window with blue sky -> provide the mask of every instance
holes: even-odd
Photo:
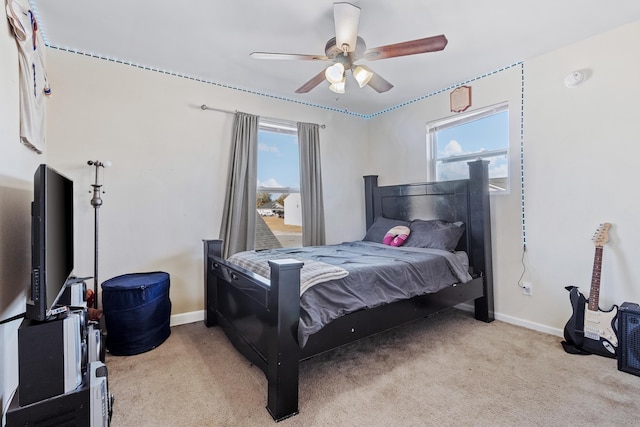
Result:
[[[491,191],[508,191],[508,163],[509,127],[508,105],[503,104],[498,106],[475,111],[428,124],[428,151],[430,175],[429,180],[442,181],[468,178],[468,169],[467,162],[480,158],[490,161],[489,174]]]
[[[258,185],[258,192],[262,188],[270,189],[284,187],[295,189],[299,189],[300,185],[298,143],[296,133],[275,132],[261,129],[258,135],[258,169],[257,173]],[[272,193],[274,191],[264,191]]]

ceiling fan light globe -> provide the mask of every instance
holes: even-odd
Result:
[[[356,80],[357,81],[360,88],[361,88],[367,85],[373,76],[373,73],[365,68],[361,66],[357,66],[353,71],[353,75]]]
[[[343,63],[337,63],[328,67],[325,72],[325,76],[328,81],[333,84],[337,84],[344,79],[344,73],[345,69]]]
[[[346,80],[344,77],[341,81],[334,83],[332,83],[329,87],[330,90],[336,93],[341,94],[345,94]]]

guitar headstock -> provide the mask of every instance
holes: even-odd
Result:
[[[612,225],[609,223],[604,223],[599,226],[594,235],[592,239],[596,247],[602,247],[609,240],[608,235],[608,231]]]

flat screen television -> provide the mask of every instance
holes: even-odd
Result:
[[[32,228],[31,245],[32,261],[31,284],[31,295],[27,301],[26,314],[27,318],[38,321],[44,321],[58,312],[57,302],[73,269],[74,248],[73,217],[73,182],[47,165],[42,164],[37,169],[34,175],[34,198],[31,209]]]

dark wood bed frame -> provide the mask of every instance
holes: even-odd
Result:
[[[299,362],[318,354],[435,313],[461,303],[474,301],[476,319],[486,322],[494,320],[492,261],[489,192],[487,161],[478,160],[469,163],[470,179],[444,182],[386,186],[377,186],[377,176],[365,176],[366,224],[368,229],[378,216],[397,219],[439,219],[465,222],[465,230],[457,249],[468,252],[473,280],[465,284],[451,286],[434,293],[355,312],[332,321],[321,330],[310,336],[306,345],[300,349],[297,337],[300,308],[300,270],[303,264],[294,260],[270,261],[271,275],[269,280],[227,262],[221,256],[222,240],[205,240],[205,323],[208,327],[220,325],[233,345],[252,363],[262,369],[268,380],[267,409],[276,422],[298,414]]]

